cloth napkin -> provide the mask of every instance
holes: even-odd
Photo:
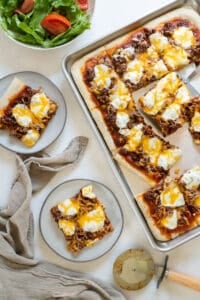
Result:
[[[91,300],[108,299],[125,300],[124,296],[116,290],[102,283],[93,281],[83,274],[67,270],[50,263],[44,262],[40,262],[34,258],[33,235],[33,219],[30,207],[30,203],[32,195],[32,182],[35,191],[41,189],[52,177],[55,173],[68,165],[76,163],[85,149],[87,144],[87,139],[83,137],[78,137],[73,140],[64,152],[53,157],[48,156],[40,157],[31,157],[23,161],[20,157],[16,155],[17,175],[12,187],[7,207],[0,209],[0,300],[17,300],[70,299]]]

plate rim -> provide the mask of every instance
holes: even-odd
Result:
[[[86,263],[94,261],[101,258],[102,257],[111,251],[117,243],[121,235],[124,228],[124,216],[122,208],[118,199],[109,187],[103,183],[92,179],[86,178],[74,178],[72,179],[66,180],[60,183],[53,188],[48,194],[45,198],[45,199],[41,207],[39,215],[39,230],[43,240],[48,247],[57,255],[61,257],[67,261],[74,263]],[[58,188],[64,184],[76,181],[83,181],[81,180],[93,182],[98,184],[102,186],[110,192],[115,200],[119,209],[121,217],[122,224],[118,235],[116,239],[110,248],[104,252],[100,255],[94,258],[85,260],[78,260],[67,258],[62,255],[52,248],[49,244],[45,238],[42,230],[41,221],[41,217],[43,210],[44,207],[47,201],[49,196]]]
[[[46,146],[41,148],[41,149],[34,151],[34,150],[30,152],[27,153],[27,152],[16,151],[3,144],[2,145],[0,141],[0,146],[7,150],[12,151],[10,152],[16,153],[22,155],[32,155],[40,152],[52,145],[60,136],[62,133],[66,124],[67,120],[68,113],[67,104],[64,97],[63,93],[61,91],[53,81],[46,76],[41,73],[34,71],[23,70],[18,72],[8,73],[7,75],[0,77],[0,83],[1,85],[1,81],[11,76],[14,76],[18,74],[25,73],[31,73],[45,78],[45,80],[46,80],[54,86],[60,95],[63,101],[64,107],[65,121],[64,119],[63,125],[58,135]]]

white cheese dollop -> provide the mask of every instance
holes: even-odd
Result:
[[[83,230],[89,232],[96,232],[100,230],[104,227],[105,218],[105,214],[102,207],[100,206],[95,209],[84,215],[78,221]]]
[[[59,228],[63,230],[64,234],[67,236],[72,236],[75,232],[75,224],[71,221],[70,221],[63,219],[59,219],[58,224]]]
[[[163,206],[170,207],[179,207],[184,205],[185,203],[184,197],[179,188],[177,185],[173,184],[174,185],[170,186],[163,191],[161,193],[160,197],[161,203]]]
[[[160,33],[158,32],[151,34],[149,37],[151,43],[159,53],[160,52],[162,51],[168,46],[169,42],[167,38],[168,37],[166,37]]]
[[[128,63],[127,67],[127,71],[125,72],[123,78],[125,79],[123,80],[128,80],[134,84],[135,84],[139,83],[143,75],[143,73],[144,69],[142,63],[138,60],[136,59]]]
[[[175,229],[176,228],[178,224],[178,219],[177,212],[175,209],[172,214],[172,215],[166,217],[161,220],[161,224],[165,227],[171,230]]]
[[[190,48],[190,47],[194,46],[195,42],[195,38],[193,33],[191,29],[187,27],[183,26],[181,26],[174,30],[173,34],[173,38],[176,44],[186,49]]]
[[[181,104],[187,103],[190,99],[190,95],[189,91],[185,85],[181,86],[178,90],[176,94],[176,102],[180,103]]]
[[[177,120],[179,117],[181,110],[181,109],[180,105],[174,103],[172,104],[166,108],[162,114],[162,118],[165,120]]]
[[[29,147],[31,147],[35,145],[35,144],[38,140],[40,136],[39,132],[33,129],[29,129],[31,130],[28,130],[26,134],[21,138],[23,139],[21,139],[23,143],[27,145]]]
[[[17,123],[21,126],[25,127],[29,127],[32,122],[32,119],[31,114],[27,106],[23,104],[18,104],[13,107],[12,112],[13,115],[16,120]]]
[[[182,176],[181,181],[183,183],[184,183],[187,189],[193,189],[195,190],[199,187],[200,183],[200,167],[196,166],[198,167],[195,167],[189,170]]]
[[[172,149],[168,149],[164,151],[160,154],[158,158],[157,165],[161,167],[165,170],[168,170],[172,165],[176,163],[177,160],[181,157],[182,153],[182,151],[180,149],[176,148]]]
[[[128,114],[124,112],[117,112],[116,119],[116,123],[117,127],[121,129],[126,127],[128,122],[129,122],[130,119]]]
[[[96,196],[93,192],[93,188],[92,185],[89,185],[83,188],[82,189],[82,193],[83,197],[90,198],[88,199],[92,199],[96,198]]]

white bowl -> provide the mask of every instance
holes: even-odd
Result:
[[[18,44],[27,48],[39,50],[50,50],[57,49],[70,44],[80,36],[81,36],[82,32],[81,34],[77,36],[73,39],[61,45],[53,47],[46,48],[40,47],[42,46],[37,46],[25,43],[22,42],[17,40],[12,37],[5,31],[0,27],[1,29],[8,38]],[[96,0],[88,0],[89,6],[87,13],[89,14],[91,21],[94,12],[95,6],[95,4]],[[85,32],[84,30],[83,34]]]

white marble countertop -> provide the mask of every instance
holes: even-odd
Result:
[[[34,214],[35,224],[35,234],[36,256],[40,257],[73,270],[81,271],[90,273],[94,278],[98,278],[110,284],[114,284],[112,277],[112,265],[116,257],[123,251],[129,248],[138,247],[148,250],[152,255],[156,262],[160,263],[164,261],[164,254],[152,249],[127,200],[120,189],[108,166],[100,147],[83,113],[78,105],[61,69],[61,63],[62,59],[66,54],[82,47],[87,44],[132,22],[139,17],[143,16],[150,10],[156,9],[161,6],[170,2],[169,0],[156,0],[152,1],[142,0],[138,1],[128,0],[123,0],[119,1],[113,0],[96,0],[96,7],[93,19],[92,29],[86,32],[72,43],[65,47],[48,51],[41,51],[29,49],[17,44],[10,40],[0,31],[0,75],[1,77],[9,73],[25,70],[36,71],[41,73],[53,80],[63,93],[67,104],[68,112],[67,122],[64,131],[55,144],[47,150],[57,153],[63,149],[74,136],[83,135],[88,136],[90,141],[86,152],[79,165],[73,168],[69,168],[55,176],[48,186],[44,189],[32,199],[32,209]],[[117,244],[109,253],[98,260],[88,263],[78,264],[68,262],[58,256],[49,249],[40,236],[38,224],[38,218],[41,207],[45,198],[51,189],[61,182],[73,178],[91,178],[107,184],[118,197],[123,210],[125,221],[124,229],[120,238]],[[156,289],[156,276],[146,288],[136,292],[124,292],[128,299],[146,299],[151,300],[160,299],[165,300],[169,299],[174,300],[180,299],[185,300],[191,298],[195,300],[199,299],[200,295],[196,292],[168,281],[164,280],[159,290]],[[199,254],[200,242],[198,238],[170,252],[169,267],[177,271],[184,272],[199,277],[200,263]],[[0,148],[0,189],[1,193],[0,206],[5,205],[8,198],[8,192],[15,174],[14,159],[14,155]],[[91,162],[91,156],[99,157]]]

